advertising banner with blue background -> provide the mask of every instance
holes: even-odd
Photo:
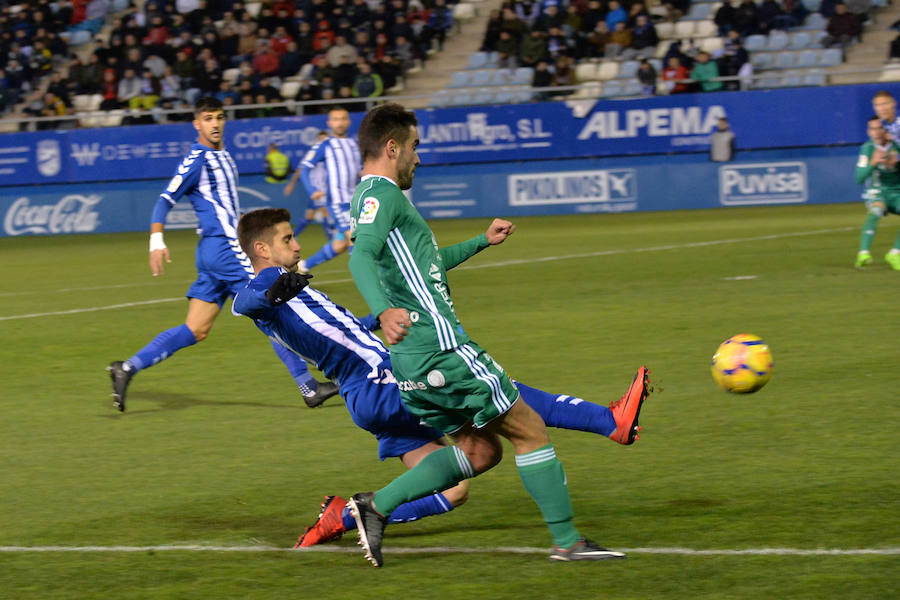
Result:
[[[420,141],[419,152],[423,165],[440,165],[695,152],[707,151],[710,135],[720,116],[727,116],[737,137],[737,147],[742,150],[856,144],[864,142],[866,120],[871,114],[871,96],[884,85],[868,85],[679,95],[635,100],[578,100],[548,103],[418,110]],[[0,135],[0,187],[36,184],[127,181],[168,178],[197,135],[190,123],[25,133]],[[296,163],[325,125],[325,115],[230,121],[226,128],[226,144],[242,174],[262,173],[266,148],[273,141]],[[362,113],[352,113],[352,135],[362,118]]]
[[[425,166],[419,168],[409,197],[425,218],[492,217],[693,209],[729,206],[850,202],[859,200],[862,188],[853,181],[857,147],[845,147],[741,152],[733,163],[711,163],[704,154],[686,154],[663,157],[647,156],[517,162],[457,166],[451,165]],[[167,179],[4,188],[0,196],[1,236],[108,232],[147,231],[156,199]],[[262,175],[243,176],[240,182],[241,206],[244,211],[260,207],[285,207],[299,215],[307,201],[299,192],[285,199],[282,185],[267,183]],[[169,214],[166,229],[196,228],[197,222],[189,202],[180,202]],[[860,202],[860,220],[865,210]]]

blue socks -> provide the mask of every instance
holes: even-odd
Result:
[[[310,396],[314,394],[318,387],[318,382],[309,371],[306,361],[277,342],[270,340],[272,346],[275,352],[288,369],[304,396]]]
[[[331,242],[329,241],[318,251],[309,258],[306,262],[306,267],[310,269],[318,265],[334,258],[337,254],[333,248]]]
[[[446,498],[439,492],[402,504],[395,509],[389,517],[388,523],[400,523],[414,521],[426,517],[445,513],[450,511],[454,508]],[[351,516],[348,508],[344,507],[342,514],[343,524],[346,530],[356,529],[355,519]]]
[[[551,394],[528,386],[515,380],[516,386],[525,402],[541,416],[547,426],[564,429],[584,431],[601,434],[607,437],[615,431],[616,425],[614,418],[610,409],[606,406],[595,404],[573,396]]]
[[[192,345],[196,343],[196,338],[185,323],[158,334],[152,341],[135,355],[126,361],[126,368],[129,364],[133,370],[138,371],[154,365],[164,360],[179,350]]]
[[[304,216],[299,218],[296,228],[294,230],[294,237],[299,236],[306,227],[309,222]]]

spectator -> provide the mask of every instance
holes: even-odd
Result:
[[[742,37],[760,33],[758,10],[754,0],[742,0],[734,12],[734,26],[738,31]]]
[[[751,61],[749,60],[743,63],[737,73],[739,80],[741,90],[747,90],[752,89],[754,73],[754,69]]]
[[[625,21],[619,21],[615,23],[615,28],[611,33],[606,47],[605,54],[606,58],[616,58],[626,49],[630,47],[633,39],[631,30],[627,29]]]
[[[239,30],[239,34],[237,44],[236,54],[232,59],[232,64],[238,64],[243,61],[252,59],[257,47],[256,27],[255,23],[250,22],[240,23]]]
[[[749,54],[743,46],[742,42],[736,31],[733,30],[729,32],[729,37],[724,44],[722,56],[718,60],[720,76],[733,77],[738,75],[743,65],[749,62]],[[724,83],[725,89],[736,90],[740,88],[739,81],[729,81]]]
[[[548,48],[547,41],[542,31],[535,29],[530,32],[530,34],[523,39],[520,45],[518,55],[519,63],[524,66],[533,67],[540,61],[546,59],[548,52]]]
[[[557,57],[554,67],[553,82],[553,87],[570,86],[574,86],[576,83],[573,59],[565,55],[561,55]],[[552,92],[554,96],[568,96],[575,90],[570,89]]]
[[[378,73],[382,80],[384,88],[389,91],[401,84],[400,79],[402,74],[399,66],[394,60],[391,54],[386,54],[378,59],[374,66],[374,70]]]
[[[334,44],[330,47],[326,53],[326,59],[331,67],[336,68],[340,65],[349,63],[351,64],[356,62],[358,57],[358,53],[356,48],[348,43],[346,38],[342,35],[335,36]]]
[[[679,64],[687,69],[692,68],[694,62],[692,57],[684,53],[682,49],[682,44],[681,40],[675,40],[671,42],[667,51],[663,58],[663,64],[668,67],[670,58],[675,57],[679,59]]]
[[[780,4],[775,0],[763,0],[758,9],[758,14],[760,33],[766,34],[775,29],[779,19],[785,15],[784,11]]]
[[[153,75],[158,78],[162,76],[167,65],[166,61],[156,54],[151,54],[142,62],[142,67],[145,69],[150,70]]]
[[[197,73],[197,67],[195,61],[189,57],[187,53],[183,51],[176,52],[176,60],[173,69],[174,74],[178,76],[184,89],[188,89],[194,86]]]
[[[670,56],[666,66],[663,70],[662,76],[663,81],[666,82],[666,88],[670,94],[680,93],[684,93],[688,91],[688,85],[682,80],[687,80],[689,75],[687,70],[681,63],[680,59],[676,56]]]
[[[551,61],[555,61],[558,56],[562,55],[573,56],[575,53],[575,44],[574,40],[567,36],[562,28],[558,26],[555,26],[550,29],[547,39],[547,51]]]
[[[608,29],[613,33],[616,29],[616,24],[620,22],[625,23],[627,20],[628,16],[625,10],[617,0],[610,0],[608,4],[608,10],[605,19]]]
[[[567,7],[561,24],[562,29],[565,31],[567,36],[574,36],[583,29],[583,19],[579,11],[578,5],[574,3],[570,3]]]
[[[140,93],[137,99],[132,99],[129,104],[131,108],[149,110],[156,107],[158,104],[161,92],[161,86],[158,78],[153,75],[150,70],[144,70],[140,79]]]
[[[225,104],[226,98],[230,98],[233,104],[240,104],[240,96],[233,88],[231,83],[228,80],[222,79],[219,84],[219,89],[214,96]]]
[[[364,58],[360,58],[357,63],[358,69],[358,74],[353,82],[352,93],[352,97],[377,97],[383,95],[384,87],[381,77],[373,71],[372,67]]]
[[[496,45],[503,27],[503,23],[500,10],[494,9],[489,15],[485,32],[480,49],[482,52],[491,52],[496,50]]]
[[[605,22],[601,20],[596,25],[593,31],[587,36],[586,43],[586,56],[589,58],[596,58],[605,56],[606,46],[609,41],[610,33]]]
[[[528,28],[533,28],[535,22],[540,15],[541,2],[533,0],[516,0],[513,4],[513,9],[518,19],[525,23]]]
[[[533,88],[547,88],[553,86],[553,74],[549,68],[549,62],[545,59],[538,62],[534,70],[531,84]],[[544,89],[536,92],[534,97],[536,101],[541,102],[550,101],[553,97],[549,90]]]
[[[287,32],[286,28],[283,26],[277,26],[270,40],[270,46],[273,52],[279,56],[279,58],[287,51],[289,43],[293,41],[293,39]]]
[[[103,71],[102,93],[103,99],[100,105],[100,109],[105,111],[120,108],[121,104],[118,99],[118,83],[115,69],[108,68]]]
[[[631,48],[636,51],[636,55],[643,58],[652,58],[655,54],[659,39],[655,26],[651,22],[646,14],[640,14],[636,17],[634,27],[632,31],[632,41]]]
[[[447,36],[454,24],[452,9],[447,5],[445,0],[434,0],[434,5],[431,10],[431,13],[427,21],[427,26],[433,38],[437,40],[438,46],[438,50],[442,50]]]
[[[524,36],[524,35],[528,30],[523,21],[519,19],[514,11],[511,8],[507,7],[503,9],[502,25],[501,29],[507,31],[515,39],[517,44]]]
[[[735,30],[737,26],[736,19],[736,7],[733,5],[732,0],[728,0],[721,5],[716,11],[714,17],[714,22],[718,28],[719,37],[726,37],[730,31]]]
[[[118,105],[123,107],[128,106],[132,108],[136,108],[140,105],[141,89],[141,80],[137,76],[133,69],[129,68],[124,70],[123,77],[118,81],[117,96]]]
[[[650,16],[644,3],[640,1],[635,1],[628,10],[628,16],[626,23],[627,28],[634,30],[639,16],[646,16],[649,22]]]
[[[70,107],[72,106],[69,90],[69,82],[62,79],[61,73],[59,71],[55,71],[50,74],[49,81],[46,92],[51,93],[63,102],[65,106]]]
[[[498,66],[502,68],[514,68],[518,65],[517,61],[519,42],[507,29],[500,32],[500,37],[496,45],[496,51],[498,54]]]
[[[823,39],[822,42],[825,47],[831,47],[837,45],[845,47],[857,40],[861,32],[859,21],[856,17],[848,12],[846,5],[842,4],[838,4],[835,8],[835,13],[830,19],[826,28],[827,34]]]
[[[652,96],[656,94],[657,73],[655,69],[648,59],[645,58],[641,60],[640,66],[637,71],[636,76],[641,85],[642,95],[647,96]]]
[[[401,66],[402,71],[404,75],[415,67],[415,58],[414,49],[411,43],[402,36],[395,39],[393,53],[394,57]]]
[[[600,0],[588,0],[586,8],[582,15],[582,24],[581,33],[588,36],[595,28],[598,22],[605,22],[605,15]]]
[[[535,22],[533,27],[548,31],[555,27],[562,27],[564,20],[564,15],[559,10],[558,5],[554,2],[545,5],[541,14]]]
[[[279,67],[279,58],[277,54],[271,50],[269,39],[257,38],[257,48],[252,60],[252,66],[254,70],[262,75],[270,75],[276,73]]]
[[[272,83],[272,81],[268,78],[262,78],[258,86],[254,90],[254,97],[258,100],[260,96],[263,96],[267,102],[276,102],[280,100],[280,93]]]
[[[718,121],[717,129],[711,134],[710,143],[710,160],[714,162],[728,162],[733,160],[735,152],[735,135],[729,128],[727,117],[721,117]]]
[[[284,78],[290,77],[297,74],[306,62],[300,53],[296,42],[292,40],[286,45],[286,50],[281,56],[279,60],[279,65],[278,74]]]
[[[335,35],[329,22],[323,19],[318,22],[316,30],[313,36],[313,48],[316,52],[323,50],[323,44],[327,44],[326,48],[331,46],[335,39]]]
[[[690,75],[693,80],[699,84],[702,91],[716,91],[721,90],[723,86],[722,82],[718,80],[719,75],[718,66],[715,61],[710,60],[710,56],[707,52],[701,51],[698,55]]]
[[[166,66],[162,77],[160,80],[160,104],[165,108],[173,108],[182,102],[182,91],[180,78],[174,72],[173,67]]]

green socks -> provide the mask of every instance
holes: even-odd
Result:
[[[453,445],[428,454],[414,467],[396,478],[384,488],[375,492],[374,503],[377,511],[387,517],[401,504],[452,487],[461,481],[475,476],[474,469],[463,451]]]
[[[571,547],[581,537],[572,523],[573,513],[565,476],[562,465],[557,459],[552,445],[548,444],[536,450],[515,457],[518,470],[525,488],[538,505],[550,530],[554,545],[563,548]]]

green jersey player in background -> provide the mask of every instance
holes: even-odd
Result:
[[[392,370],[406,408],[424,422],[448,434],[456,445],[432,452],[414,467],[380,490],[355,494],[347,504],[357,522],[359,539],[368,559],[377,567],[383,563],[381,548],[385,524],[396,506],[484,472],[501,462],[501,435],[514,445],[516,465],[525,488],[537,503],[550,530],[554,546],[550,558],[559,561],[623,558],[624,554],[604,549],[583,537],[572,523],[573,515],[565,475],[539,415],[525,403],[502,367],[465,333],[455,313],[446,272],[488,246],[503,243],[515,228],[511,222],[495,218],[484,235],[441,249],[430,228],[402,191],[411,187],[419,161],[416,150],[419,140],[416,115],[397,104],[385,104],[370,111],[359,126],[359,144],[363,160],[362,178],[351,201],[351,237],[355,248],[349,262],[354,281],[380,324],[390,348]],[[639,409],[648,393],[647,369],[641,366],[623,400],[616,404],[617,435],[626,445],[636,440]]]
[[[900,170],[898,170],[898,155],[900,148],[889,136],[881,119],[877,115],[868,120],[867,131],[869,138],[861,147],[855,170],[856,183],[867,184],[863,196],[867,210],[867,215],[862,228],[859,250],[854,264],[858,269],[872,263],[871,247],[880,219],[888,213],[900,214]],[[890,251],[885,255],[885,259],[894,270],[900,270],[900,233]]]

